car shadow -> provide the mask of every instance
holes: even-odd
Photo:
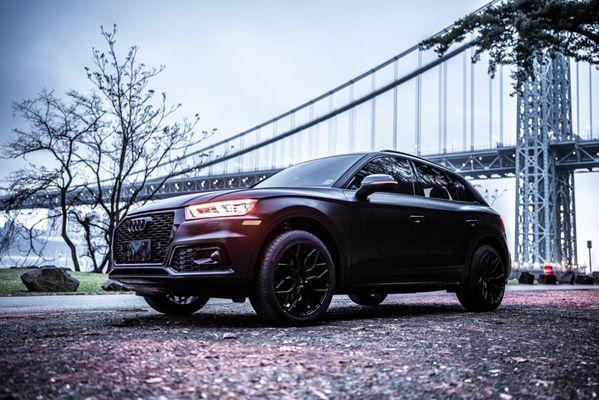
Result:
[[[242,310],[238,313],[212,313],[209,307],[190,316],[170,316],[158,314],[139,314],[134,317],[120,317],[118,321],[112,321],[111,326],[119,328],[134,327],[161,328],[168,326],[175,328],[181,328],[244,329],[273,328],[260,320],[255,313]],[[315,327],[351,321],[360,321],[367,322],[368,320],[401,318],[405,320],[409,319],[429,316],[450,315],[461,314],[467,312],[458,305],[444,304],[383,304],[378,306],[366,307],[355,305],[332,307],[319,322],[310,326]]]
[[[447,314],[456,314],[466,312],[461,306],[449,304],[394,304],[390,303],[372,307],[357,306],[342,306],[333,308],[325,315],[324,320],[332,322],[337,321],[365,320],[369,319],[388,318],[402,318],[406,319],[424,316],[431,316]]]

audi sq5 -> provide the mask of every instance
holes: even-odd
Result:
[[[309,161],[285,169],[249,188],[190,194],[146,204],[129,213],[115,229],[112,246],[113,267],[109,276],[142,296],[153,309],[169,315],[190,314],[202,308],[211,297],[228,298],[241,303],[247,298],[261,319],[274,325],[299,325],[312,323],[324,315],[334,294],[347,294],[353,302],[363,306],[375,306],[383,302],[388,294],[438,290],[454,291],[461,304],[469,311],[488,311],[496,309],[501,303],[511,263],[504,226],[500,216],[464,178],[445,168],[414,156],[392,150],[335,156]]]

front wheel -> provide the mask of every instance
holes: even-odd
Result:
[[[268,245],[260,262],[254,291],[250,298],[250,302],[260,318],[271,324],[278,325],[304,325],[312,323],[319,319],[326,311],[331,301],[335,287],[335,273],[332,258],[324,243],[316,236],[308,232],[295,230],[283,232],[272,240]]]
[[[164,314],[176,316],[189,315],[199,310],[208,302],[209,298],[204,296],[182,296],[158,294],[156,295],[143,296],[148,305],[157,311]]]
[[[362,294],[351,294],[347,296],[355,303],[359,305],[366,306],[376,306],[382,303],[386,298],[388,294],[382,293],[366,293]]]
[[[505,273],[506,269],[498,252],[492,247],[488,245],[484,245],[477,248],[473,255],[465,282],[456,292],[458,298],[461,304],[469,311],[491,311],[497,309],[501,303],[505,292],[506,277]]]

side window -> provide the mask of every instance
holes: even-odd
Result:
[[[423,163],[414,162],[418,177],[419,187],[416,194],[426,197],[450,200],[457,200],[458,197],[454,187],[446,175],[443,171]]]
[[[384,156],[373,159],[359,170],[350,182],[347,188],[357,190],[366,176],[374,174],[384,174],[391,175],[399,184],[399,188],[396,192],[398,193],[414,195],[414,187],[413,185],[414,179],[410,165],[408,160],[402,158],[391,156]]]
[[[457,200],[475,203],[477,201],[474,195],[469,187],[465,184],[463,182],[459,177],[448,175],[448,176],[457,196]]]

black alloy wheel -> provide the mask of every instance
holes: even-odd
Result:
[[[386,293],[359,293],[357,294],[349,294],[348,297],[355,303],[359,305],[366,306],[375,306],[380,304],[386,299],[387,295]]]
[[[480,261],[480,270],[478,282],[482,296],[487,303],[492,304],[500,302],[503,296],[505,288],[505,272],[500,256],[494,251],[489,251],[484,253]]]
[[[330,303],[334,291],[335,277],[333,262],[329,252],[320,239],[310,233],[302,231],[287,231],[276,237],[268,246],[261,263],[255,292],[250,298],[252,305],[261,318],[270,323],[281,325],[301,325],[313,322],[323,315]]]
[[[501,303],[504,295],[506,282],[506,270],[501,257],[497,251],[492,247],[488,245],[483,245],[474,252],[466,280],[461,288],[456,292],[459,300],[464,307],[471,311],[488,311],[495,310]]]
[[[200,309],[208,302],[209,298],[205,296],[183,296],[171,294],[166,295],[164,294],[157,294],[155,295],[144,296],[145,301],[155,310],[164,314],[178,316],[192,314]]]
[[[305,317],[315,313],[323,303],[330,288],[330,279],[329,266],[323,255],[315,245],[308,243],[297,243],[290,246],[283,252],[277,264],[274,283],[276,296],[279,304],[286,312],[297,317]]]
[[[198,296],[180,296],[170,294],[166,296],[170,301],[176,304],[183,305],[187,305],[192,303],[197,300]]]

